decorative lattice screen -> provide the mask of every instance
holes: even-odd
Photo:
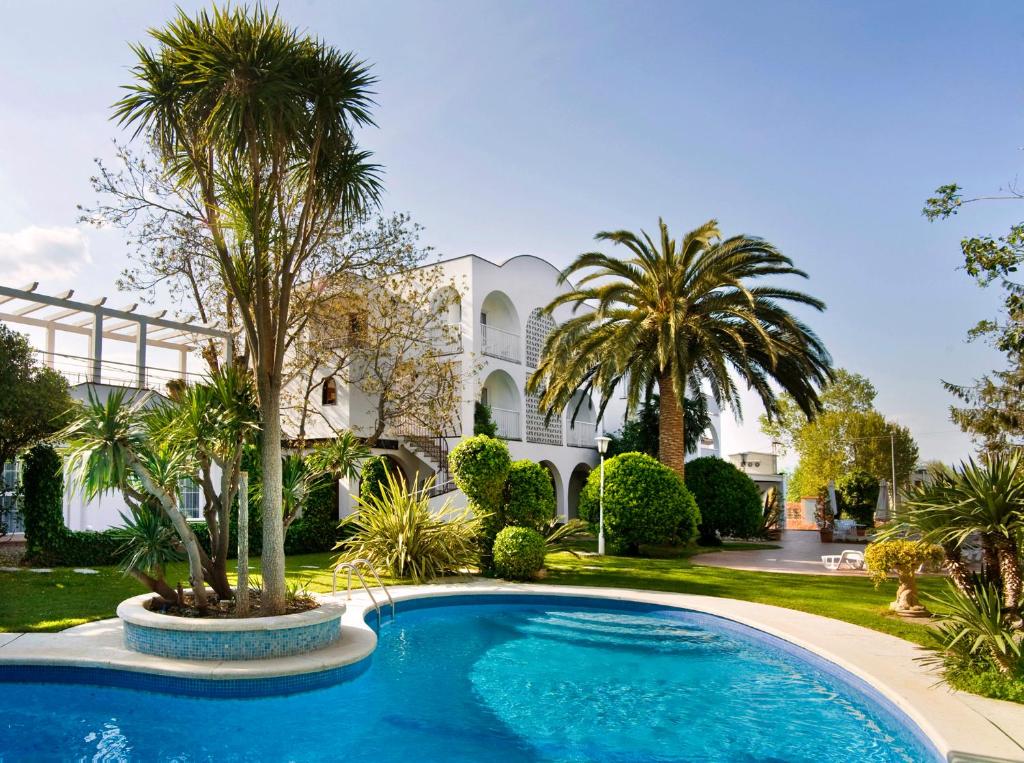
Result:
[[[545,415],[539,411],[538,403],[540,399],[538,395],[525,394],[526,412],[526,438],[528,442],[561,446],[562,442],[561,416],[553,416],[549,425],[545,427]]]
[[[525,333],[526,347],[526,365],[531,368],[536,368],[538,363],[541,351],[547,337],[556,325],[553,319],[549,316],[541,313],[541,309],[535,309],[531,313],[526,323]]]

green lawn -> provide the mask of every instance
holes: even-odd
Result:
[[[0,632],[34,632],[57,631],[87,622],[114,616],[117,604],[126,598],[145,592],[145,588],[133,579],[124,577],[116,567],[97,567],[98,574],[82,575],[61,567],[49,574],[24,571],[13,573],[0,572]],[[287,558],[288,577],[291,582],[306,586],[310,591],[329,592],[331,588],[330,552],[297,556]],[[183,563],[170,568],[168,581],[187,580],[187,566]],[[258,573],[258,560],[253,560],[253,571]],[[345,586],[343,576],[338,585]],[[304,569],[310,565],[317,569]]]
[[[719,551],[718,549],[649,549],[650,558],[584,556],[578,558],[565,551],[548,555],[549,574],[544,582],[567,585],[590,585],[679,592],[741,599],[780,606],[828,616],[919,642],[925,639],[925,626],[901,620],[888,612],[887,606],[896,593],[894,582],[876,592],[867,578],[791,575],[737,571],[699,565],[699,554]],[[112,617],[119,601],[145,591],[138,583],[121,575],[115,568],[99,568],[99,575],[82,575],[63,568],[49,574],[27,572],[0,573],[0,631],[55,631],[94,620]],[[331,586],[330,553],[290,556],[287,561],[289,581],[303,585],[312,591],[328,592]],[[923,590],[939,590],[942,584],[935,578],[921,581]],[[170,571],[169,580],[187,577],[184,565]],[[727,553],[733,548],[772,547],[747,544],[728,545],[720,552]],[[577,544],[578,550],[592,550],[593,542]]]

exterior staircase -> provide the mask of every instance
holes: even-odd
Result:
[[[435,484],[428,493],[431,498],[454,491],[456,487],[449,468],[447,438],[443,435],[431,435],[424,432],[412,432],[405,434],[401,434],[399,439],[400,445],[431,467],[435,474]]]

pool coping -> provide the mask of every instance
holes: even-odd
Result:
[[[965,694],[941,685],[937,673],[920,663],[921,649],[911,642],[834,619],[765,604],[697,595],[630,589],[507,583],[498,581],[469,582],[395,587],[390,589],[397,604],[410,599],[491,594],[564,596],[647,603],[691,610],[728,619],[801,647],[864,681],[910,718],[951,763],[974,761],[1024,761],[1024,706]],[[370,656],[376,647],[377,636],[366,618],[374,607],[366,593],[354,593],[342,617],[342,637],[335,644],[314,652],[266,660],[228,661],[194,661],[164,658],[133,652],[123,646],[121,621],[115,619],[86,624],[56,633],[0,634],[0,664],[101,668],[216,681],[269,678],[315,673],[354,664]],[[340,603],[346,598],[341,594],[322,598]]]
[[[156,597],[150,593],[136,596],[122,601],[115,610],[119,619],[137,626],[154,629],[196,632],[233,632],[283,630],[315,625],[341,618],[346,608],[345,604],[332,597],[316,595],[319,606],[300,612],[278,616],[235,618],[205,618],[183,617],[154,612],[144,605]]]

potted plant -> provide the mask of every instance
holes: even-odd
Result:
[[[823,487],[819,491],[816,504],[816,518],[819,529],[821,543],[829,543],[833,542],[834,534],[834,523],[835,517],[832,511],[828,495],[827,489]]]

